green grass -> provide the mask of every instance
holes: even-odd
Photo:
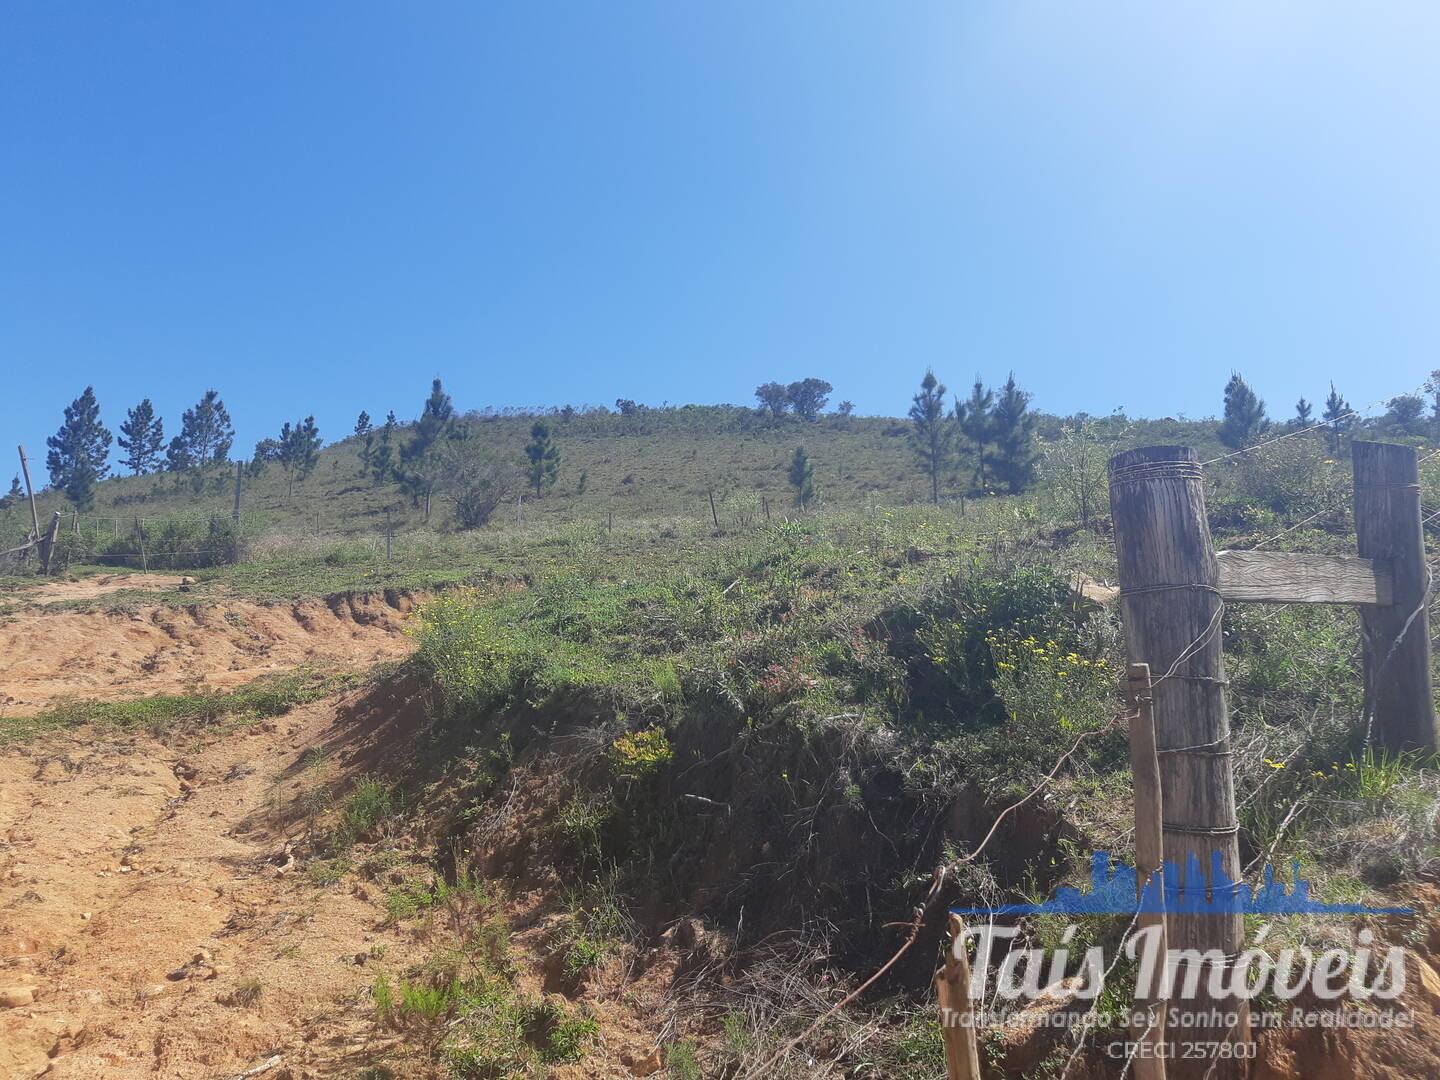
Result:
[[[265,676],[232,691],[199,692],[187,695],[164,695],[121,701],[74,700],[29,717],[0,717],[0,744],[27,740],[45,732],[70,729],[85,725],[122,730],[143,730],[153,734],[170,734],[194,728],[213,728],[221,724],[232,726],[287,713],[294,707],[332,694],[353,680],[353,676],[327,674],[301,670],[290,674]]]

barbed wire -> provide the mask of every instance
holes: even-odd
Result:
[[[1354,409],[1318,423],[1302,428],[1297,429],[1250,446],[1201,462],[1202,467],[1227,461],[1253,452],[1275,443],[1333,426],[1339,422],[1364,416],[1398,397],[1409,396],[1417,396],[1431,387],[1431,380],[1428,380],[1404,394],[1388,396],[1360,409]]]

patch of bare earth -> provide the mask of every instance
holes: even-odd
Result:
[[[239,602],[185,607],[155,607],[129,612],[24,612],[0,625],[0,711],[13,716],[33,714],[70,697],[110,700],[192,691],[197,686],[227,690],[265,674],[287,671],[305,663],[357,668],[408,654],[412,646],[402,630],[415,601],[409,594],[392,592],[362,595],[336,595],[323,600],[267,604]]]
[[[279,1055],[282,1061],[264,1075],[297,1078],[352,1076],[358,1067],[389,1056],[397,1036],[375,1029],[369,994],[376,954],[401,967],[418,947],[413,939],[384,921],[381,891],[354,880],[327,888],[309,881],[286,853],[295,800],[314,784],[318,747],[342,775],[368,771],[376,761],[375,731],[394,720],[347,697],[309,705],[286,717],[186,752],[143,738],[102,738],[88,732],[0,753],[0,1004],[0,1064],[0,1078],[230,1077]]]
[[[92,576],[71,581],[52,581],[25,587],[17,591],[17,598],[31,604],[45,604],[92,599],[123,590],[170,591],[192,581],[189,577],[172,574],[127,573]]]

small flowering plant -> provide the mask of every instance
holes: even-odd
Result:
[[[673,750],[666,731],[658,726],[636,732],[627,732],[614,741],[606,753],[614,774],[625,779],[638,780],[653,776],[670,761],[673,755]]]

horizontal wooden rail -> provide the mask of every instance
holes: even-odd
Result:
[[[1389,606],[1392,602],[1393,589],[1391,568],[1385,561],[1352,557],[1281,552],[1237,551],[1216,552],[1219,569],[1219,588],[1223,598],[1230,601],[1253,602],[1354,604]]]

